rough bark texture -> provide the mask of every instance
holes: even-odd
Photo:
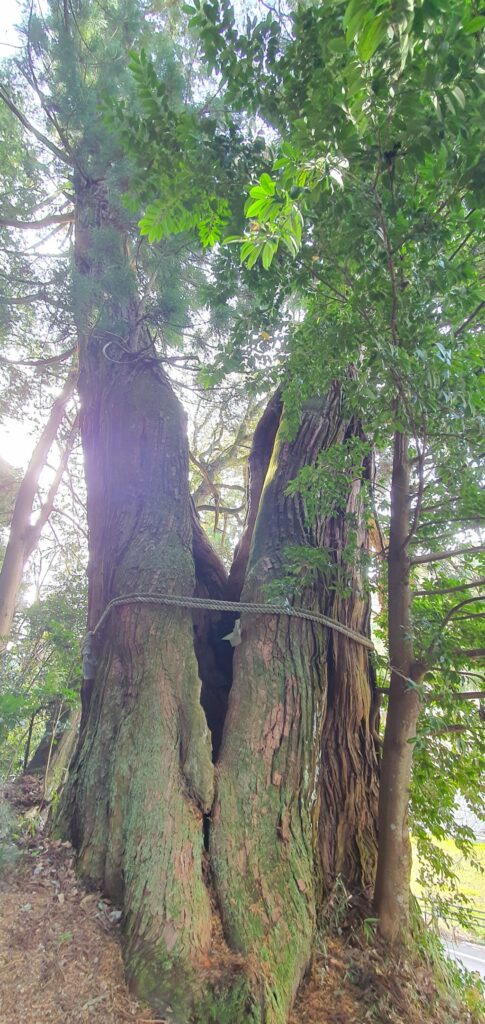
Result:
[[[350,642],[337,642],[328,630],[308,621],[242,615],[242,644],[235,651],[233,684],[217,776],[211,843],[214,878],[226,936],[232,948],[244,954],[257,972],[258,983],[252,985],[255,1019],[271,1024],[284,1021],[310,957],[322,898],[339,873],[350,888],[371,884],[376,850],[377,761],[370,727],[371,691],[367,652]],[[296,440],[289,444],[280,427],[259,508],[242,600],[264,600],[264,584],[284,575],[285,546],[289,543],[334,550],[336,559],[341,557],[343,523],[321,518],[309,525],[301,497],[285,495],[287,485],[304,464],[313,464],[321,450],[342,440],[348,425],[342,422],[338,387],[333,388],[327,399],[305,410]],[[368,625],[368,603],[359,592],[340,602],[321,575],[299,596],[302,606],[328,614],[337,613],[357,630]],[[349,500],[355,508],[359,501],[357,484]]]
[[[79,868],[123,909],[125,958],[130,979],[162,1016],[170,1005],[172,1021],[223,1024],[283,1024],[310,955],[322,899],[339,873],[353,889],[370,883],[375,847],[374,812],[377,763],[370,728],[371,689],[367,654],[354,643],[339,641],[322,626],[277,616],[243,618],[243,644],[236,649],[234,685],[225,724],[226,702],[232,679],[232,647],[220,638],[234,624],[234,616],[191,615],[185,610],[135,604],[114,608],[97,635],[97,672],[84,686],[80,739],[63,797],[61,818],[79,853]],[[81,431],[85,456],[90,544],[89,579],[89,626],[93,629],[112,597],[135,592],[229,596],[226,572],[204,536],[189,497],[185,417],[145,333],[136,294],[117,301],[99,295],[99,230],[109,226],[111,211],[101,183],[77,183],[76,263],[85,298],[78,316],[80,357]],[[232,586],[247,600],[265,599],[264,584],[283,575],[287,543],[330,549],[337,564],[346,537],[343,521],[321,517],[309,525],[301,497],[285,495],[288,482],[328,446],[341,441],[353,426],[342,419],[338,386],[326,398],[305,409],[297,438],[288,443],[280,426],[280,399],[273,399],[256,434],[251,467],[251,499],[245,536],[237,554]],[[338,600],[327,576],[318,576],[297,598],[304,606],[337,615],[357,629],[367,629],[368,607],[356,575],[353,597]],[[213,730],[212,753],[217,756],[224,727],[215,803],[211,743],[202,706],[198,666],[203,683],[202,700]],[[216,908],[222,919],[225,939],[210,936]],[[348,485],[351,511],[360,509],[359,485]]]
[[[84,686],[81,735],[64,798],[61,818],[79,852],[79,868],[123,908],[126,963],[129,975],[145,997],[162,988],[169,1003],[172,986],[183,992],[191,960],[209,945],[211,912],[202,873],[202,814],[212,805],[213,779],[209,736],[201,701],[190,614],[183,610],[133,604],[112,610],[98,637],[96,678]],[[134,297],[97,307],[96,281],[101,269],[96,261],[110,215],[102,185],[77,183],[76,264],[87,298],[78,315],[80,366],[81,426],[88,496],[89,552],[89,624],[92,629],[112,597],[133,592],[193,594],[195,585],[185,415],[140,326],[140,310]],[[122,336],[123,342],[110,359],[112,340]]]
[[[411,616],[410,568],[407,544],[409,540],[410,474],[407,437],[398,432],[395,436],[391,490],[391,519],[388,560],[388,627],[391,673],[388,710],[384,737],[379,800],[379,849],[375,893],[375,904],[379,919],[379,931],[384,938],[393,942],[406,934],[409,920],[411,862],[411,845],[408,826],[409,793],[413,751],[411,740],[415,737],[420,705],[418,692],[409,685],[410,679],[418,683],[424,669],[414,664]]]
[[[229,693],[232,681],[232,647],[223,638],[234,626],[235,615],[230,613],[215,613],[201,609],[193,612],[194,636],[194,645],[201,682],[201,703],[204,710],[211,735],[213,758],[217,758],[221,743]],[[228,577],[224,566],[209,542],[201,525],[193,502],[192,509],[193,551],[196,583],[195,591],[196,597],[205,597],[226,600]]]
[[[375,856],[375,807],[377,766],[370,726],[371,691],[367,651],[313,623],[278,617],[243,617],[243,644],[236,649],[235,681],[226,722],[210,831],[211,884],[204,872],[202,815],[212,806],[212,780],[208,737],[201,711],[191,623],[186,612],[132,605],[113,610],[101,633],[98,671],[91,694],[85,694],[85,719],[64,802],[64,816],[79,852],[80,868],[124,909],[127,968],[137,987],[160,1012],[169,1002],[178,1021],[283,1023],[310,957],[319,910],[338,874],[353,890],[370,884]],[[223,595],[227,584],[225,571],[203,535],[188,496],[185,427],[180,407],[158,366],[145,356],[113,368],[98,355],[96,372],[81,376],[90,534],[90,623],[92,627],[112,596],[134,590]],[[344,519],[319,519],[310,527],[301,498],[284,494],[289,481],[327,446],[341,441],[351,425],[342,421],[338,387],[324,401],[305,411],[297,438],[290,444],[279,431],[259,506],[243,600],[265,600],[264,584],[283,575],[286,544],[331,548],[337,564],[345,538]],[[356,629],[367,630],[369,608],[356,574],[354,596],[341,600],[321,575],[298,598],[304,606],[338,616]],[[204,678],[229,688],[232,675],[219,654],[233,655],[204,617],[195,619],[195,646]],[[198,969],[200,955],[210,951],[211,902],[214,898],[221,913],[230,969],[205,979]],[[359,512],[359,484],[351,486],[348,511]],[[265,469],[274,439],[274,422],[271,418],[263,462]]]
[[[81,712],[80,707],[73,710],[71,709],[70,717],[58,744],[53,753],[46,773],[44,787],[45,795],[49,799],[55,794],[60,792],[66,780],[70,764],[76,748],[79,731]]]
[[[230,569],[227,590],[228,600],[236,601],[240,599],[245,580],[252,540],[260,503],[261,496],[268,469],[273,453],[274,445],[283,409],[281,394],[279,389],[272,397],[256,427],[248,461],[247,508],[243,532],[240,540],[236,547],[232,564]]]

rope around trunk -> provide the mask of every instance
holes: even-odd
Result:
[[[251,614],[276,615],[284,615],[291,618],[306,619],[327,627],[353,640],[370,651],[374,651],[374,645],[368,637],[329,617],[319,613],[304,609],[295,608],[288,604],[283,605],[242,602],[234,602],[215,599],[185,596],[179,596],[164,594],[152,594],[134,593],[113,598],[106,607],[96,625],[87,635],[86,640],[94,637],[101,627],[114,607],[129,604],[149,604],[216,611],[245,612]]]

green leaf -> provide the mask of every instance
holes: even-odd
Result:
[[[260,178],[260,184],[266,196],[274,196],[276,186],[275,183],[267,173],[263,173]]]
[[[388,24],[388,17],[387,12],[383,12],[368,25],[362,33],[358,41],[357,51],[361,60],[365,62],[369,61],[386,35]]]
[[[465,34],[473,34],[482,31],[485,27],[485,16],[481,15],[477,15],[463,25],[463,30]]]
[[[465,107],[466,101],[465,96],[463,92],[459,86],[455,86],[452,90],[452,94],[454,95],[462,109]]]
[[[258,244],[254,244],[253,250],[248,257],[246,263],[248,269],[251,269],[256,263],[260,253],[261,246],[258,242]]]
[[[254,217],[269,210],[272,201],[267,197],[263,199],[258,199],[251,203],[245,209],[245,213],[246,217]]]
[[[269,240],[265,244],[262,253],[262,261],[263,267],[267,270],[270,266],[274,256],[276,248],[275,244]]]

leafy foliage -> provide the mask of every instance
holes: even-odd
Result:
[[[81,677],[80,644],[84,629],[85,613],[85,589],[72,580],[61,589],[55,590],[42,600],[31,605],[18,615],[15,632],[7,649],[3,654],[2,685],[0,696],[0,773],[4,777],[18,772],[41,738],[45,725],[54,709],[74,707],[78,704]]]

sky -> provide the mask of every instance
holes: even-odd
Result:
[[[0,16],[0,58],[6,57],[12,55],[13,49],[17,44],[17,38],[14,26],[16,21],[19,20],[20,5],[18,0],[2,0]]]

